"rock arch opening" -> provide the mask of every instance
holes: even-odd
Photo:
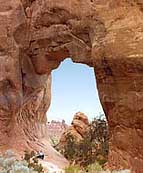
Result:
[[[113,169],[128,168],[132,168],[134,172],[142,172],[143,168],[143,152],[142,148],[143,142],[143,107],[142,103],[143,99],[143,66],[142,31],[143,25],[141,20],[143,16],[141,9],[142,4],[140,3],[119,0],[103,1],[96,0],[92,2],[88,0],[73,0],[69,1],[65,0],[58,0],[54,1],[50,0],[36,0],[31,3],[23,0],[9,1],[1,0],[0,25],[2,29],[0,33],[0,57],[1,61],[0,72],[0,126],[2,130],[0,132],[0,149],[4,150],[8,148],[12,148],[16,150],[21,150],[25,148],[30,148],[38,149],[43,148],[47,150],[48,146],[44,129],[46,120],[45,115],[50,103],[50,74],[53,69],[57,67],[64,58],[70,56],[75,62],[79,62],[90,65],[95,68],[96,76],[100,99],[107,117],[110,131],[110,145],[109,164]]]
[[[79,63],[74,63],[71,58],[66,58],[60,65],[57,69],[52,71],[51,94],[51,104],[47,113],[47,116],[48,120],[54,119],[57,120],[61,120],[63,116],[63,119],[64,117],[66,121],[69,125],[70,124],[72,120],[74,114],[79,111],[85,113],[89,118],[91,120],[95,117],[97,117],[102,114],[105,117],[103,109],[99,99],[94,70],[93,68],[83,64]]]
[[[98,152],[100,152],[100,158],[102,155],[102,162],[107,161],[108,155],[108,142],[109,136],[108,129],[108,125],[98,94],[96,83],[94,68],[90,67],[87,65],[79,63],[74,63],[71,58],[67,58],[63,61],[62,61],[58,68],[52,71],[52,75],[51,94],[51,104],[47,113],[48,125],[47,123],[48,129],[48,133],[51,144],[67,158],[69,157],[64,153],[68,139],[69,134],[74,138],[73,144],[77,142],[79,146],[76,146],[81,148],[81,153],[78,153],[76,147],[71,146],[69,150],[69,154],[72,151],[76,156],[79,155],[79,159],[86,160],[92,163],[96,162],[98,157]],[[86,158],[86,156],[82,156],[82,158],[80,158],[83,152],[82,149],[80,142],[84,144],[91,151],[91,155],[92,159]],[[88,142],[86,141],[87,137],[90,138]],[[89,147],[93,145],[95,147]],[[92,152],[96,150],[96,153]]]

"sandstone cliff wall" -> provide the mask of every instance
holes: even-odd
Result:
[[[74,61],[86,64],[95,68],[98,89],[101,101],[108,120],[110,133],[110,142],[109,165],[112,169],[125,168],[131,168],[138,173],[142,172],[143,168],[143,152],[142,148],[143,142],[143,106],[142,102],[143,98],[143,59],[143,20],[143,4],[141,0],[61,0],[19,0],[11,1],[0,0],[0,95],[0,149],[5,151],[8,147],[17,150],[21,150],[25,148],[32,148],[36,149],[43,148],[48,152],[54,150],[48,148],[45,126],[46,120],[45,114],[50,104],[50,74],[53,69],[57,68],[61,61],[65,58],[70,56]]]

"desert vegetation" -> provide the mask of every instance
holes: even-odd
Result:
[[[3,154],[0,155],[0,173],[44,173],[42,165],[38,163],[38,159],[37,159],[33,156],[35,155],[34,152],[25,152],[24,158],[21,160],[17,160],[15,154],[11,151],[9,150],[7,151]]]
[[[68,133],[66,136],[66,143],[62,149],[60,150],[59,148],[59,150],[70,162],[71,166],[68,168],[66,168],[66,172],[69,173],[73,171],[75,169],[76,172],[78,172],[78,169],[82,169],[84,171],[88,171],[86,172],[93,170],[99,171],[103,169],[104,165],[107,161],[108,151],[108,141],[109,137],[108,132],[108,126],[106,120],[105,120],[102,118],[96,118],[91,122],[90,122],[89,126],[82,140],[81,140],[77,142],[72,134]]]

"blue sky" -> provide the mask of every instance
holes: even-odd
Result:
[[[65,60],[64,60],[57,69],[52,71],[52,97],[50,109],[47,111],[48,120],[60,120],[65,119],[65,120],[68,124],[71,123],[73,117],[76,112],[80,111],[86,114],[89,118],[89,119],[93,119],[94,117],[100,115],[98,114],[103,113],[103,110],[99,100],[98,93],[96,86],[95,78],[94,73],[94,69],[86,65],[81,64],[77,63],[73,63],[71,59],[69,58]]]

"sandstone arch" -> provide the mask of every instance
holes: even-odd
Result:
[[[69,0],[68,2],[65,0],[37,0],[33,1],[27,0],[22,0],[8,1],[0,0],[1,7],[0,10],[0,103],[0,149],[4,150],[8,148],[12,148],[19,151],[25,148],[44,148],[47,150],[48,143],[45,139],[46,137],[46,132],[44,124],[46,121],[45,115],[50,103],[50,72],[59,65],[63,59],[69,56],[76,62],[85,63],[95,68],[98,88],[101,101],[109,123],[110,131],[110,145],[109,164],[113,169],[124,168],[131,168],[137,172],[143,171],[143,152],[142,148],[143,142],[143,107],[142,103],[143,97],[142,81],[143,73],[143,51],[142,36],[143,24],[142,19],[143,15],[142,10],[142,2],[138,0],[124,1],[126,0],[110,0],[106,1],[94,0]]]

